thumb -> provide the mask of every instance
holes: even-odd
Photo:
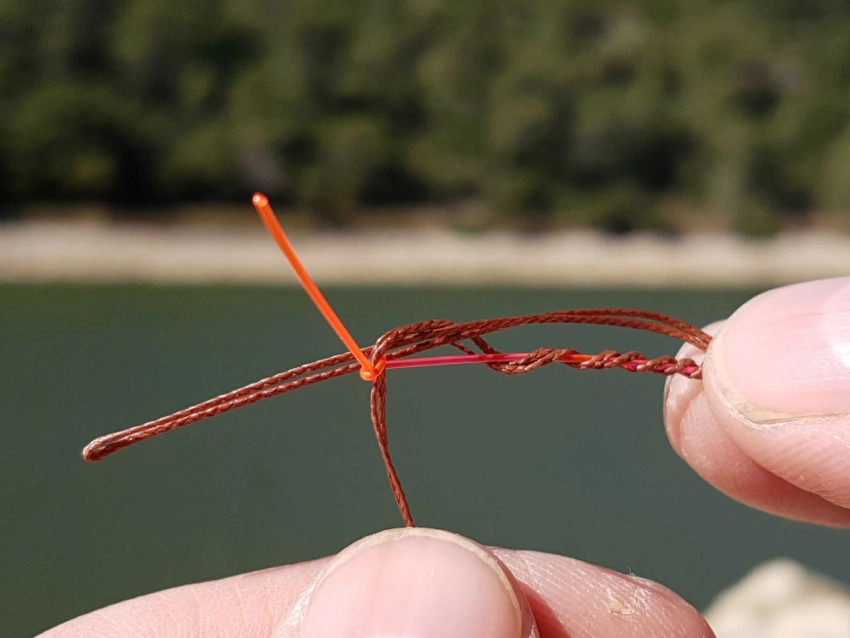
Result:
[[[420,528],[409,528],[384,531],[357,541],[338,555],[306,596],[305,603],[294,608],[301,617],[286,623],[290,627],[300,625],[299,638],[371,638],[384,636],[431,637],[451,635],[496,638],[530,638],[538,636],[528,604],[507,568],[487,549],[461,536],[440,530]]]
[[[756,507],[794,518],[835,525],[850,525],[850,277],[809,282],[772,290],[749,301],[720,326],[702,365],[704,384],[669,382],[665,411],[668,433],[675,448],[703,477],[723,491]]]

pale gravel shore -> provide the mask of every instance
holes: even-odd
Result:
[[[850,274],[850,237],[825,233],[796,233],[761,242],[743,240],[730,235],[706,234],[671,240],[651,235],[634,235],[619,239],[587,231],[550,233],[532,236],[501,232],[463,236],[447,230],[421,230],[358,231],[341,233],[293,233],[292,241],[313,276],[321,283],[337,285],[496,285],[598,287],[765,287],[806,280]],[[271,239],[260,228],[196,228],[52,221],[0,224],[0,281],[134,281],[176,283],[295,283],[292,273]]]

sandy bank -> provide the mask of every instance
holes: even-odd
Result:
[[[668,239],[647,235],[613,238],[586,231],[527,236],[503,232],[475,235],[458,235],[444,229],[395,231],[360,231],[348,233],[293,233],[292,241],[315,278],[325,284],[405,285],[424,284],[616,287],[641,286],[712,287],[769,286],[803,280],[850,274],[850,238],[826,233],[789,234],[764,242],[749,241],[726,235],[697,235],[679,239]],[[50,222],[33,222],[0,225],[0,281],[103,281],[295,283],[288,266],[269,237],[259,228],[202,228]]]

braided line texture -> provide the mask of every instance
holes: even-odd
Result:
[[[569,323],[607,325],[654,332],[689,343],[704,351],[712,340],[708,334],[687,322],[656,312],[631,309],[581,309],[471,321],[462,323],[433,319],[394,328],[380,337],[373,346],[362,350],[374,365],[449,345],[466,354],[502,354],[484,339],[485,335],[523,325]],[[290,369],[158,419],[95,439],[82,450],[85,461],[96,461],[140,441],[257,401],[358,371],[360,367],[351,353],[342,353]],[[516,361],[484,364],[494,371],[508,375],[523,374],[554,363],[582,370],[619,368],[632,372],[649,372],[667,376],[678,374],[694,379],[701,379],[701,366],[689,358],[677,359],[671,356],[648,358],[638,352],[621,353],[608,349],[595,355],[584,355],[573,349],[540,347]],[[386,373],[381,372],[372,382],[370,409],[373,427],[395,501],[406,525],[413,526],[413,518],[399,477],[390,454],[386,415],[387,387]]]

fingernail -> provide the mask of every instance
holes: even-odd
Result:
[[[776,289],[754,298],[739,309],[726,323],[710,347],[706,363],[706,379],[710,375],[722,395],[750,422],[765,425],[777,425],[786,421],[814,416],[850,414],[850,276],[804,283]]]
[[[411,528],[382,532],[359,541],[338,555],[311,594],[298,638],[383,638],[401,636],[405,638],[455,636],[506,638],[525,638],[532,635],[533,622],[526,603],[504,565],[488,550],[461,536],[438,530]]]

